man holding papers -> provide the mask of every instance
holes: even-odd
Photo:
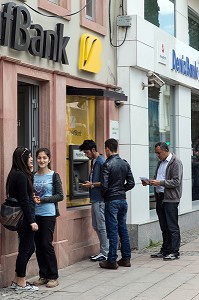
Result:
[[[179,250],[180,244],[180,231],[178,223],[178,207],[182,193],[182,186],[183,168],[182,163],[176,156],[176,155],[169,152],[169,149],[167,144],[163,142],[160,142],[155,145],[155,152],[159,159],[154,178],[153,180],[147,180],[142,177],[141,178],[143,186],[150,185],[154,186],[156,202],[156,211],[158,216],[160,227],[162,232],[163,240],[162,246],[159,252],[150,256],[153,258],[162,258],[165,260],[171,260],[178,259],[180,256]]]

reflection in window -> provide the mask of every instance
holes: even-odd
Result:
[[[188,18],[189,34],[189,45],[194,48],[194,49],[199,50],[199,16],[198,16],[189,10],[188,14]]]
[[[87,18],[91,20],[95,20],[95,13],[94,15],[95,9],[95,2],[94,0],[90,1],[92,0],[87,0],[85,1],[86,9],[86,14],[85,12],[86,18]]]
[[[164,85],[160,90],[154,87],[149,88],[148,97],[149,95],[148,102],[148,109],[149,131],[149,178],[153,178],[156,170],[158,159],[154,152],[155,144],[159,142],[166,142],[169,146],[169,147],[172,152],[173,142],[173,138],[172,133],[173,123],[172,119],[173,113],[173,91],[172,87],[168,85]],[[155,208],[154,190],[153,186],[149,187],[150,197],[150,209]]]
[[[192,201],[197,200],[199,200],[199,96],[197,95],[193,95],[192,93],[191,104],[191,128],[192,148],[192,152],[193,150],[192,157]]]
[[[175,28],[174,7],[174,0],[145,0],[144,3],[144,18],[151,23],[169,33],[174,36],[175,32]]]
[[[48,1],[58,5],[59,4],[59,0],[48,0]]]

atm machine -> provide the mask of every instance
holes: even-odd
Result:
[[[89,160],[84,153],[84,152],[79,150],[79,146],[77,145],[69,145],[69,194],[70,200],[75,199],[88,198],[89,196],[89,190],[81,186],[83,182],[88,181],[89,175]]]

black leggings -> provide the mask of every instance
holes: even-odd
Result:
[[[31,227],[30,225],[25,218],[24,218],[20,227],[18,231],[19,239],[18,255],[16,261],[16,267],[15,271],[17,275],[17,277],[25,277],[26,275],[26,270],[28,262],[30,258],[34,252],[35,248],[34,241],[34,237],[35,233],[33,232]]]

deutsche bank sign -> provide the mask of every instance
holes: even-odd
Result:
[[[29,11],[23,6],[16,6],[16,4],[12,2],[9,2],[5,4],[4,3],[2,13],[0,10],[0,45],[7,46],[19,51],[28,51],[30,54],[58,62],[64,64],[68,64],[67,54],[65,49],[70,37],[63,36],[64,25],[60,23],[56,24],[56,28],[55,31],[51,30],[44,30],[41,25],[37,24],[32,24],[31,17]]]
[[[175,51],[173,48],[172,53],[172,67],[171,69],[175,70],[177,72],[190,77],[194,79],[198,79],[198,68],[196,64],[196,61],[192,64],[191,65],[189,57],[184,57],[184,55],[183,55],[180,57],[177,56]]]

